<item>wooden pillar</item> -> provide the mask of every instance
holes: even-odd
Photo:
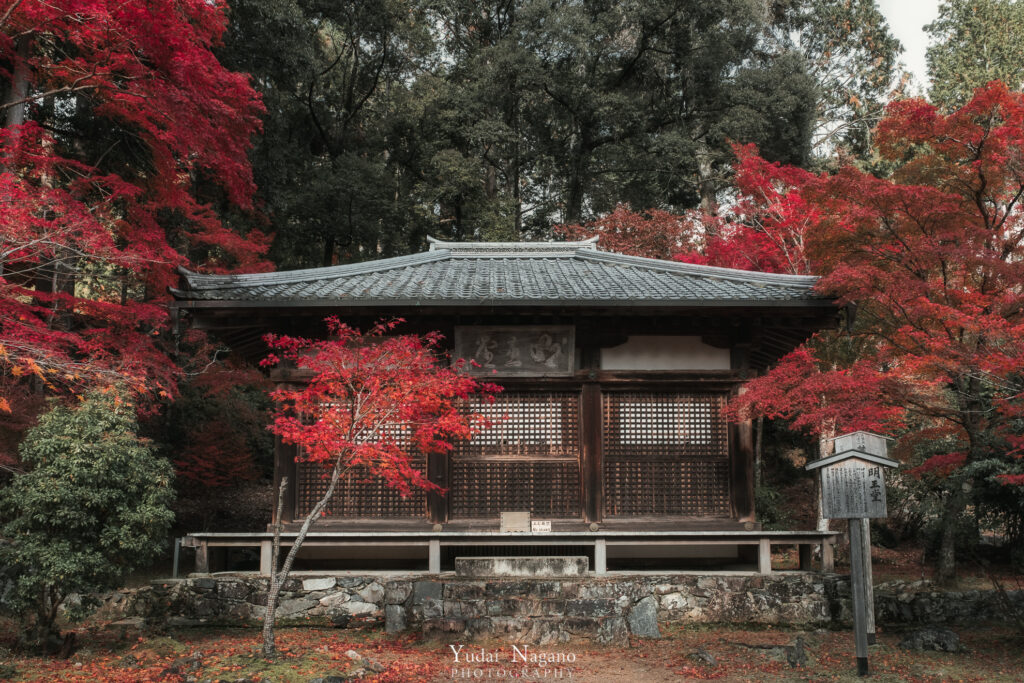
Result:
[[[428,554],[428,572],[435,575],[441,573],[441,562],[440,543],[439,539],[432,539],[429,541]]]
[[[430,453],[427,458],[427,476],[429,480],[447,491],[443,494],[435,491],[430,491],[426,494],[427,504],[427,513],[429,521],[435,524],[442,524],[448,522],[448,512],[449,470],[449,463],[450,455],[446,453]]]
[[[282,477],[288,476],[288,484],[285,490],[281,519],[282,523],[288,523],[293,521],[296,510],[297,470],[295,459],[297,452],[297,447],[291,444],[285,444],[280,437],[275,437],[274,492],[279,490]],[[273,518],[276,513],[277,504],[275,499],[272,509],[272,521],[267,530],[272,530],[277,520]]]
[[[758,542],[758,572],[762,575],[767,575],[771,573],[771,547],[769,538],[761,538]]]
[[[859,519],[849,519],[851,571],[851,588],[854,612],[854,633],[858,675],[863,676],[869,675],[868,652],[868,641],[866,623],[866,598],[865,591],[864,560],[862,550],[861,525]]]
[[[606,540],[602,538],[595,541],[594,568],[594,573],[598,575],[604,575],[607,571],[607,547]]]
[[[729,429],[730,445],[730,489],[733,514],[737,521],[754,523],[756,519],[754,500],[754,438],[752,422],[748,420],[730,425]]]
[[[733,514],[737,521],[747,523],[756,523],[754,487],[754,433],[752,421],[746,420],[730,426],[729,432],[730,444],[730,484]],[[753,344],[749,341],[742,341],[733,345],[731,349],[730,365],[733,370],[738,371],[743,379],[750,377],[750,353]],[[736,392],[738,396],[745,392],[745,387],[740,386]],[[749,340],[750,333],[743,335]]]
[[[260,573],[264,576],[270,576],[272,569],[272,552],[273,542],[270,540],[264,540],[260,542]]]
[[[603,426],[601,385],[596,382],[588,382],[583,385],[581,400],[581,443],[582,447],[581,460],[582,489],[584,505],[583,514],[586,522],[601,522],[603,518],[603,471],[602,434]]]
[[[828,540],[823,540],[821,545],[822,565],[822,572],[829,573],[834,572],[834,548],[832,542]]]
[[[205,540],[201,540],[196,547],[195,566],[195,572],[197,573],[204,574],[209,573],[209,549],[208,544]]]
[[[871,551],[870,520],[866,518],[858,519],[861,530],[861,550],[863,561],[865,608],[866,612],[865,627],[869,644],[877,644],[876,631],[873,586],[872,556]]]

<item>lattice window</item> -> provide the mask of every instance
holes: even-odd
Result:
[[[454,460],[450,472],[450,514],[454,517],[496,517],[503,511],[529,511],[536,515],[556,517],[577,517],[580,513],[579,491],[580,485],[578,462],[565,460],[541,461],[521,459],[509,462],[487,461],[481,462]]]
[[[455,451],[455,457],[564,457],[578,459],[579,443],[579,399],[576,393],[562,392],[545,394],[506,391],[497,395],[493,404],[475,400],[468,408],[490,420],[493,425],[480,431],[470,442],[460,444]]]
[[[727,425],[720,412],[725,403],[725,395],[708,393],[698,394],[610,392],[603,395],[603,442],[605,515],[667,515],[720,516],[730,513],[728,444]]]
[[[727,423],[720,413],[725,404],[725,396],[716,394],[689,394],[608,392],[603,396],[604,430],[604,458],[608,459],[645,457],[676,460],[682,458],[728,458]]]
[[[426,492],[414,488],[404,499],[398,491],[387,485],[382,478],[371,474],[365,466],[351,468],[342,475],[326,513],[328,517],[369,518],[421,517],[426,514]],[[325,493],[329,482],[325,474],[330,472],[323,464],[298,462],[297,467],[297,480],[296,514],[304,516],[310,511]],[[394,423],[381,426],[378,434],[373,437],[374,441],[388,439],[407,450],[411,445],[409,425]],[[414,467],[425,473],[425,457],[413,451],[409,456]]]
[[[572,392],[506,392],[498,395],[494,404],[479,403],[469,407],[493,420],[493,424],[467,443],[461,443],[451,455],[450,466],[449,512],[453,518],[496,517],[503,511],[529,511],[537,515],[556,517],[576,517],[580,516],[579,419],[579,394]]]
[[[326,516],[340,517],[384,518],[422,516],[426,515],[426,497],[423,491],[415,488],[404,499],[398,491],[386,485],[382,478],[371,475],[365,467],[356,467],[342,474]],[[298,482],[297,495],[297,514],[304,516],[312,509],[326,491],[329,481],[324,475],[325,469],[322,464],[298,462],[297,467]],[[425,471],[425,459],[421,456],[413,459],[414,466]]]

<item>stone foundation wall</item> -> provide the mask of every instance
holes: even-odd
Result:
[[[285,584],[277,614],[280,625],[325,625],[347,628],[383,625],[389,633],[414,630],[429,634],[450,634],[464,640],[495,638],[542,644],[565,642],[574,638],[588,638],[603,642],[623,641],[627,636],[659,637],[660,626],[674,622],[699,623],[772,624],[833,628],[849,627],[852,617],[848,577],[834,575],[777,573],[772,575],[647,575],[545,579],[483,579],[392,575],[382,576],[324,576],[292,578]],[[155,582],[147,587],[115,594],[108,601],[110,608],[128,617],[173,625],[236,625],[261,621],[265,609],[267,579],[250,575],[228,575]],[[879,624],[937,623],[1004,619],[1009,616],[995,591],[939,592],[925,582],[892,584],[876,587],[876,619]],[[1010,593],[1018,609],[1024,610],[1024,592]]]

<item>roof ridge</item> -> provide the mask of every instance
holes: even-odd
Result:
[[[712,277],[748,283],[812,288],[820,278],[812,275],[796,275],[744,270],[656,259],[595,250],[585,252],[581,250],[576,255],[582,259],[634,266],[674,273],[698,276]]]
[[[447,250],[436,250],[388,258],[341,265],[250,274],[222,275],[208,275],[195,272],[179,266],[178,272],[184,276],[191,290],[206,290],[231,288],[247,285],[260,285],[285,284],[362,274],[382,271],[449,259],[452,254]]]
[[[447,250],[456,256],[482,256],[555,255],[572,254],[578,251],[597,251],[598,236],[579,241],[557,242],[552,241],[542,242],[521,241],[515,242],[457,242],[440,240],[436,238],[428,236],[429,251]]]

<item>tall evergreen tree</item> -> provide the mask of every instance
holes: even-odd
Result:
[[[875,0],[797,0],[788,6],[782,2],[775,20],[776,37],[781,46],[796,50],[806,59],[809,71],[818,84],[812,138],[813,155],[820,159],[828,157],[840,146],[858,158],[870,155],[873,128],[881,119],[885,104],[895,96],[900,95],[909,77],[901,68],[898,59],[904,48],[892,34]]]
[[[232,4],[231,20],[220,58],[232,68],[252,73],[267,106],[264,133],[251,157],[265,212],[277,236],[272,257],[284,267],[321,265],[407,252],[412,211],[409,183],[395,168],[393,155],[402,149],[402,136],[418,132],[391,128],[394,111],[402,106],[408,83],[414,78],[431,43],[430,26],[419,3],[412,0],[383,0],[379,2],[299,0],[238,0]]]
[[[680,210],[702,203],[710,211],[731,167],[731,142],[756,142],[768,157],[788,163],[806,163],[814,117],[815,85],[801,56],[768,40],[773,17],[759,0],[670,1],[638,3],[520,0],[389,0],[379,3],[298,0],[237,0],[222,57],[233,68],[252,72],[268,103],[265,135],[251,158],[273,232],[277,233],[274,258],[285,266],[313,265],[374,257],[416,249],[428,232],[455,239],[507,239],[546,234],[552,223],[593,217],[622,203]]]
[[[925,27],[932,41],[927,51],[928,72],[932,82],[929,94],[931,101],[942,107],[951,109],[963,106],[971,97],[974,89],[994,80],[1004,81],[1011,90],[1020,90],[1024,85],[1024,3],[1017,0],[945,0],[940,6],[937,19]]]

